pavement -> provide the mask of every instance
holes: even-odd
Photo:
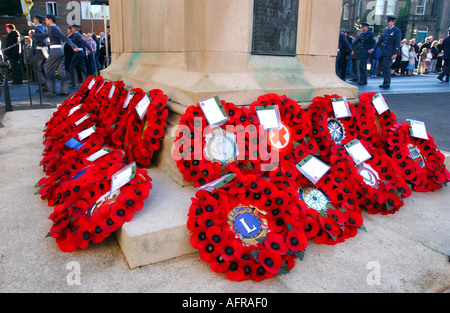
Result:
[[[228,281],[223,275],[214,273],[200,259],[196,253],[130,270],[114,235],[100,244],[72,253],[63,253],[57,247],[53,238],[45,238],[52,224],[47,218],[53,210],[38,196],[34,195],[34,185],[44,175],[39,165],[43,148],[42,141],[43,127],[63,98],[44,98],[41,107],[36,87],[32,85],[33,105],[29,103],[28,85],[10,85],[14,111],[1,115],[0,140],[0,293],[158,293],[171,294],[174,298],[168,305],[180,311],[184,300],[201,297],[198,293],[207,293],[206,298],[218,297],[224,293],[233,293],[250,296],[255,294],[332,293],[450,293],[450,213],[448,208],[450,201],[450,187],[431,193],[415,193],[405,201],[405,206],[394,215],[384,216],[363,214],[366,232],[359,232],[357,236],[335,246],[318,245],[311,242],[306,249],[305,258],[302,262],[298,261],[290,273],[257,283],[248,281],[240,283]],[[442,151],[450,151],[448,116],[448,101],[450,88],[439,91],[427,92],[414,88],[412,94],[383,93],[392,111],[396,113],[399,120],[409,118],[423,120]],[[4,103],[1,97],[0,112],[4,111]],[[152,203],[151,195],[146,201]]]

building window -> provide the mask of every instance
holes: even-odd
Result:
[[[425,13],[426,4],[426,0],[418,0],[417,3],[416,7],[416,11],[415,14],[418,15],[424,15]]]
[[[349,18],[349,10],[350,6],[347,2],[345,5],[344,3],[343,10],[343,20],[347,21]]]
[[[46,2],[46,8],[47,14],[52,14],[58,17],[57,3],[55,2]]]
[[[397,0],[376,0],[376,15],[395,15],[396,1]]]
[[[85,20],[103,20],[103,6],[99,5],[93,5],[88,1],[82,1],[81,4],[82,19]],[[109,20],[109,6],[105,6],[106,19]]]

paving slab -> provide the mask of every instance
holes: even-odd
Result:
[[[356,237],[336,246],[317,245],[311,242],[307,248],[304,261],[297,263],[291,273],[258,283],[248,281],[240,283],[227,281],[223,275],[214,273],[199,258],[197,253],[191,253],[164,261],[131,269],[116,236],[111,236],[101,243],[73,253],[61,253],[53,238],[46,238],[52,222],[47,218],[53,210],[38,196],[34,195],[34,184],[44,175],[38,164],[41,159],[43,126],[54,111],[50,109],[8,112],[3,121],[5,127],[0,129],[0,263],[0,292],[9,293],[15,292],[54,293],[64,292],[77,293],[95,292],[118,293],[124,292],[173,293],[222,293],[226,292],[245,293],[359,292],[378,293],[392,292],[397,293],[448,292],[450,288],[450,262],[449,212],[450,192],[448,187],[432,193],[413,193],[401,210],[394,215],[386,216],[364,214],[366,232],[360,232]],[[145,210],[164,210],[157,193],[165,190],[156,188],[145,202]],[[155,183],[165,184],[163,175],[149,168],[149,173],[154,176]],[[186,217],[188,206],[183,212],[181,208],[174,220],[182,221]],[[142,224],[140,218],[150,213],[143,212],[135,216],[131,223]],[[174,199],[185,198],[183,194],[173,195]],[[161,212],[163,221],[169,218]],[[74,276],[74,271],[78,271],[79,276]]]

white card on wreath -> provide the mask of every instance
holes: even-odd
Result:
[[[97,89],[96,93],[98,94],[98,92],[102,89],[105,84],[105,82],[103,82],[101,86]]]
[[[296,165],[297,169],[314,184],[315,184],[330,170],[330,166],[329,166],[314,156],[313,155],[309,155],[306,157]]]
[[[377,111],[379,115],[380,115],[389,110],[389,108],[383,96],[379,93],[375,95],[372,100],[372,103]]]
[[[88,87],[89,90],[91,90],[91,89],[95,83],[96,81],[94,77],[89,84]]]
[[[112,98],[116,87],[116,83],[115,82],[110,90],[108,97],[110,99]]]
[[[426,127],[424,123],[425,122],[413,120],[407,119],[407,123],[411,126],[411,130],[410,131],[412,136],[418,138],[427,140],[429,139],[426,128]]]
[[[68,116],[69,117],[75,112],[83,107],[82,106],[81,104],[79,105],[74,107],[69,111]]]
[[[127,108],[131,100],[134,96],[137,93],[134,91],[130,91],[127,95],[127,96],[123,104],[123,109]]]
[[[78,126],[79,125],[84,121],[90,118],[90,116],[91,115],[87,114],[79,120],[73,123],[75,123],[75,126]]]
[[[212,182],[206,184],[195,188],[196,191],[203,190],[207,190],[205,191],[211,192],[213,191],[221,188],[228,183],[233,180],[236,176],[234,173],[231,173],[217,179]]]
[[[344,97],[340,97],[342,98],[335,98],[331,99],[334,112],[335,116],[337,119],[349,117],[351,116],[351,112],[349,108],[349,104],[347,99]]]
[[[111,176],[111,187],[110,191],[111,195],[113,193],[129,182],[134,179],[136,172],[136,163],[134,162],[129,165],[123,168]]]
[[[281,127],[281,121],[278,106],[274,105],[270,105],[268,106],[259,106],[255,108],[259,121],[259,123],[263,126],[265,130],[274,129],[280,129]]]
[[[93,126],[83,131],[78,134],[79,140],[81,141],[87,138],[92,134],[95,132],[96,128],[97,127]]]
[[[141,120],[144,118],[147,111],[148,107],[150,103],[150,100],[147,94],[145,94],[143,98],[136,106],[135,108]]]
[[[358,165],[372,158],[371,154],[370,154],[360,141],[355,139],[345,145],[345,147],[350,155],[353,159],[357,165]]]
[[[198,102],[211,128],[219,126],[225,123],[229,118],[218,96],[214,96],[216,97],[209,98]]]
[[[106,147],[103,147],[102,149],[93,154],[86,159],[91,162],[97,161],[96,160],[114,150],[111,149]]]

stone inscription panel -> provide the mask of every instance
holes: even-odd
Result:
[[[296,56],[297,33],[299,0],[254,0],[253,34],[252,39],[252,54],[290,56]]]

